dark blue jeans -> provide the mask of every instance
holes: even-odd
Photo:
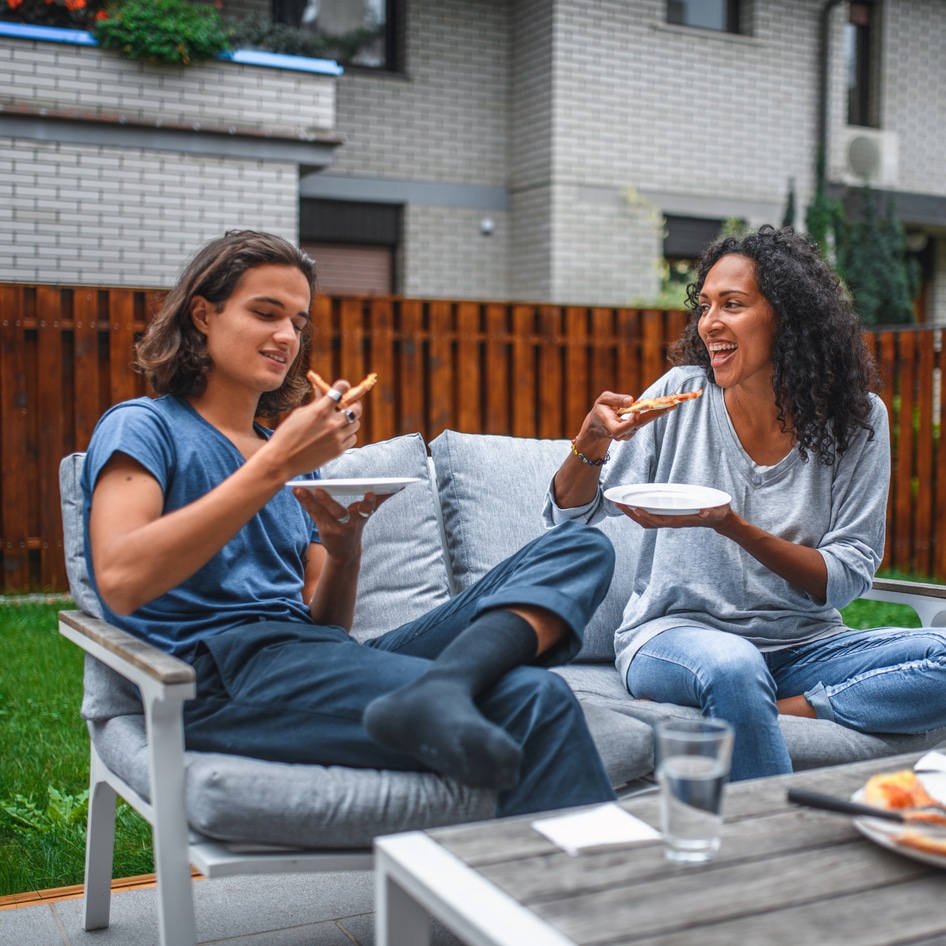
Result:
[[[584,628],[607,591],[615,564],[611,542],[596,528],[568,522],[549,531],[491,570],[482,580],[423,617],[360,645],[341,628],[264,621],[217,634],[204,640],[191,661],[197,673],[197,698],[185,704],[185,742],[189,749],[237,754],[275,761],[418,771],[422,763],[373,743],[361,724],[364,711],[369,702],[418,678],[442,650],[486,610],[514,605],[538,605],[564,618],[572,633],[554,650],[543,655],[542,664],[567,662],[580,648]],[[606,801],[616,797],[586,726],[582,709],[564,680],[540,666],[522,666],[509,672],[477,701],[485,717],[505,730],[522,749],[522,779],[516,787],[498,794],[497,817]]]

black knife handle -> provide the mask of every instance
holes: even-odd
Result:
[[[903,822],[905,820],[902,814],[896,811],[865,805],[817,792],[801,789],[789,789],[787,797],[789,801],[803,806],[845,814],[866,816]]]

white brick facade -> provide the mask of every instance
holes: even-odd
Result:
[[[338,79],[221,62],[189,67],[160,67],[128,62],[98,49],[0,38],[0,279],[108,279],[123,284],[139,283],[145,273],[165,284],[182,251],[229,225],[260,226],[296,237],[299,197],[395,203],[403,207],[397,288],[402,294],[622,305],[657,295],[664,214],[780,224],[791,179],[795,184],[799,226],[813,191],[819,138],[821,13],[825,0],[742,0],[744,35],[667,25],[665,0],[402,0],[400,73],[351,69]],[[946,202],[946,113],[946,75],[939,52],[946,37],[946,3],[941,0],[878,0],[880,131],[896,145],[896,190],[914,196],[920,215],[911,223],[933,239],[927,316],[946,323]],[[844,31],[848,4],[841,2],[831,12],[827,121],[832,180],[841,180],[846,159]],[[129,128],[127,141],[4,135],[4,119],[25,109]],[[286,143],[317,142],[336,133],[343,142],[329,161],[312,162],[286,152]],[[141,129],[173,128],[186,137],[198,124],[199,148],[163,146],[139,136]],[[127,239],[152,249],[134,270]],[[273,147],[258,157],[245,152],[252,142]],[[76,64],[71,78],[56,78],[64,62]],[[234,136],[243,140],[243,150],[223,147]],[[485,218],[494,224],[488,238],[480,228]]]
[[[319,145],[334,130],[335,78],[221,61],[185,67],[161,66],[129,61],[94,47],[0,36],[0,120],[5,120],[0,136],[0,281],[145,286],[168,286],[195,247],[233,227],[268,229],[295,241],[298,237],[299,163],[291,148]]]
[[[456,295],[467,295],[468,274],[493,271],[496,242],[483,241],[466,206],[416,207],[409,197],[411,183],[430,180],[469,189],[486,184],[507,188],[508,206],[489,213],[508,242],[502,247],[509,268],[485,294],[494,297],[621,305],[657,294],[662,214],[713,218],[742,217],[752,225],[782,222],[790,180],[795,184],[799,226],[813,191],[819,135],[820,16],[824,0],[742,0],[750,35],[735,35],[667,25],[664,0],[411,0],[405,4],[404,76],[347,73],[339,79],[337,125],[346,140],[332,167],[303,180],[303,193],[317,197],[345,178],[356,200],[359,186],[386,185],[387,198],[406,206],[401,289],[410,294],[439,295],[452,283]],[[946,162],[937,159],[946,149],[946,76],[934,50],[946,37],[946,5],[939,0],[884,0],[878,5],[882,59],[881,125],[900,137],[900,191],[946,195]],[[845,132],[844,30],[848,7],[842,2],[831,11],[828,130],[839,141]],[[946,280],[940,252],[933,287]],[[946,322],[942,301],[936,301],[934,316]],[[472,296],[484,295],[477,279]]]

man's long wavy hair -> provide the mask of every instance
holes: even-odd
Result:
[[[136,365],[159,395],[170,394],[181,397],[200,396],[204,391],[213,363],[207,351],[205,337],[197,330],[191,318],[191,303],[195,296],[202,296],[212,304],[217,312],[221,311],[242,277],[249,270],[269,263],[296,267],[306,278],[312,295],[317,289],[316,263],[302,251],[287,241],[272,234],[249,230],[232,230],[201,248],[186,265],[176,285],[169,293],[136,348]],[[273,417],[309,399],[312,391],[305,377],[309,358],[311,327],[307,324],[301,336],[300,350],[279,389],[261,395],[256,416]]]
[[[867,430],[872,439],[874,431],[869,422],[871,404],[867,394],[877,386],[876,365],[864,339],[863,328],[848,294],[815,245],[789,228],[762,227],[742,237],[726,237],[706,247],[699,261],[696,281],[686,288],[690,315],[684,335],[671,346],[670,360],[677,365],[704,365],[710,383],[716,383],[708,352],[698,332],[700,294],[709,270],[724,256],[735,253],[753,261],[758,288],[773,309],[775,322],[772,351],[774,393],[781,430],[792,434],[803,460],[812,452],[821,464],[829,466],[846,451],[858,430]]]

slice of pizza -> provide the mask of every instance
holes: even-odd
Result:
[[[946,809],[937,799],[930,795],[915,772],[911,770],[902,770],[897,772],[873,776],[865,783],[864,792],[865,803],[888,809],[900,810],[904,812],[904,817],[912,822],[946,826]]]
[[[617,415],[625,415],[655,410],[667,409],[680,403],[700,397],[704,391],[700,390],[661,396],[654,398],[641,399],[626,407],[617,409]]]

